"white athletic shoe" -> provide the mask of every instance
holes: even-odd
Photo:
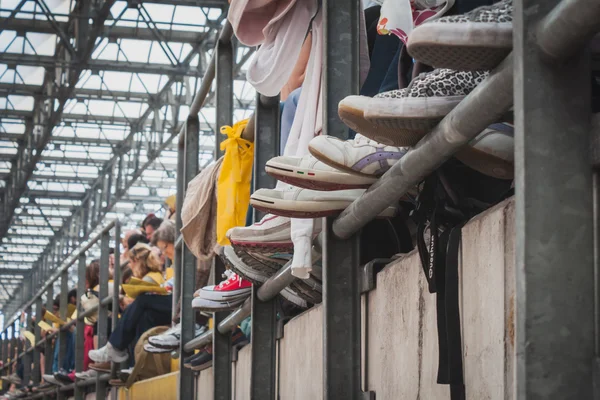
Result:
[[[290,190],[282,191],[270,189],[260,189],[251,195],[250,202],[252,206],[261,211],[288,217],[293,218],[316,218],[335,215],[342,211],[366,191],[363,189],[357,189],[334,191],[318,191],[292,187]],[[390,207],[379,216],[384,217],[392,217],[396,211],[394,207]]]
[[[281,156],[273,158],[266,163],[265,169],[268,174],[283,182],[302,188],[325,191],[351,189],[362,188],[367,188],[376,181],[375,177],[361,175],[356,173],[351,169],[338,167],[329,163],[323,162],[309,154],[302,157],[297,157]]]
[[[359,174],[362,176],[370,178],[374,182],[376,177],[383,175],[386,171],[406,154],[409,148],[407,147],[388,146],[367,138],[358,133],[354,139],[345,141],[332,136],[323,135],[313,138],[309,144],[309,150],[313,156],[329,166],[354,174]]]
[[[115,349],[109,342],[101,348],[97,350],[90,350],[89,355],[90,359],[96,363],[113,362],[117,363],[122,362],[127,360],[129,356],[127,351]]]

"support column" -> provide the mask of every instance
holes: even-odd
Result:
[[[68,293],[69,289],[68,284],[68,270],[61,271],[61,283],[60,304],[60,308],[59,315],[61,320],[65,321],[67,320],[68,304]],[[66,354],[67,344],[68,339],[67,332],[62,330],[62,327],[59,327],[60,331],[58,336],[59,344],[58,365],[59,369],[63,368],[65,358]],[[57,400],[67,399],[66,393],[58,391]]]
[[[40,349],[36,346],[34,350],[33,357],[33,382],[34,386],[39,385],[41,380],[41,354]],[[36,318],[34,327],[35,345],[41,340],[41,329],[38,324],[42,320],[43,316],[42,307],[43,304],[41,296],[36,299],[35,307],[36,311]]]
[[[224,154],[220,149],[220,143],[226,138],[220,132],[220,127],[233,124],[233,49],[230,41],[219,39],[216,50],[217,54],[216,63],[216,150],[216,159]],[[231,333],[223,334],[219,333],[218,329],[214,329],[213,346],[214,400],[230,400],[232,396]],[[214,270],[215,284],[220,281],[225,270],[225,266],[220,258],[216,256],[214,264]],[[215,328],[228,316],[229,312],[218,312],[213,314],[213,321]]]
[[[251,336],[252,340],[251,355],[251,399],[275,400],[277,398],[276,387],[277,362],[276,357],[276,297],[264,303],[257,298],[257,286],[252,286],[252,331]],[[254,190],[262,188],[275,188],[276,180],[266,173],[264,168],[267,161],[279,154],[279,128],[280,120],[279,97],[268,97],[257,95],[255,115],[254,185]],[[254,221],[258,222],[263,215],[259,215],[258,211],[254,209]]]
[[[324,347],[324,390],[323,399],[328,400],[358,400],[361,395],[360,389],[361,375],[360,295],[358,282],[359,244],[358,233],[346,240],[336,239],[331,229],[333,218],[327,218],[323,258]],[[348,139],[348,129],[338,118],[338,103],[348,95],[358,94],[359,86],[358,78],[359,58],[359,14],[362,10],[358,0],[323,0],[324,46],[323,81],[324,93],[324,134],[335,136],[344,139]]]
[[[555,0],[516,0],[514,18],[515,157],[516,183],[516,349],[517,358],[516,387],[518,399],[593,399],[592,372],[594,349],[594,298],[592,185],[590,155],[590,67],[588,51],[571,44],[567,48],[578,52],[567,60],[550,60],[541,51],[536,41],[563,35],[569,38],[583,26],[558,23],[551,33],[541,29],[539,23],[561,1]],[[581,15],[590,14],[586,1],[562,1],[576,6]]]
[[[181,340],[180,368],[179,381],[180,399],[192,399],[194,391],[194,377],[193,373],[190,369],[183,366],[183,360],[192,354],[183,350],[183,345],[194,338],[195,312],[192,306],[193,294],[195,290],[197,261],[195,257],[187,247],[183,245],[181,261],[181,324],[182,329]],[[199,166],[199,141],[200,127],[198,117],[189,116],[186,122],[185,135],[185,146],[183,154],[184,158],[184,188],[187,188],[188,182],[192,180],[198,172]]]
[[[97,331],[98,339],[98,348],[100,348],[107,344],[108,340],[108,311],[107,306],[102,306],[102,301],[108,296],[109,264],[110,236],[110,232],[104,232],[100,240],[100,272],[99,295],[100,303],[98,313]],[[101,373],[96,377],[96,398],[103,399],[106,397],[106,393],[107,383],[100,380]]]
[[[75,370],[77,373],[83,371],[84,365],[84,333],[85,325],[84,321],[78,320],[76,324],[77,328],[76,334],[75,355]],[[81,305],[81,297],[85,294],[86,270],[86,258],[85,254],[81,254],[78,259],[77,270],[77,305],[78,315],[82,313],[83,309]],[[75,400],[84,400],[85,396],[85,390],[76,386],[74,393]]]

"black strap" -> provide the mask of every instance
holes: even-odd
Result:
[[[437,308],[439,355],[438,384],[450,384],[451,394],[451,400],[465,400],[465,392],[462,357],[463,357],[460,324],[459,296],[458,261],[461,238],[461,229],[464,223],[449,230],[445,255],[445,263],[441,262],[437,263],[438,271],[438,290],[436,302]]]

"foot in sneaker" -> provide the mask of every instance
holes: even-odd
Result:
[[[457,105],[487,77],[488,72],[482,71],[464,72],[445,69],[438,69],[427,73],[421,74],[413,80],[407,88],[379,94],[370,100],[364,114],[365,118],[370,121],[376,129],[369,131],[360,131],[363,135],[380,143],[395,146],[410,146],[414,145],[431,130]],[[378,129],[385,126],[385,130]]]
[[[332,136],[323,135],[313,138],[309,143],[309,150],[314,157],[326,164],[337,169],[366,177],[376,178],[382,175],[401,158],[407,153],[409,147],[402,147],[388,146],[369,139],[359,134],[353,139],[344,141]]]
[[[231,229],[227,232],[227,236],[234,248],[246,249],[256,251],[262,251],[271,253],[276,252],[288,252],[293,250],[293,243],[291,239],[291,223],[289,218],[279,216],[271,214],[268,214],[258,222],[248,227],[236,227]],[[319,220],[314,222],[313,235],[316,237],[321,231],[321,221]]]
[[[290,190],[282,191],[270,189],[260,189],[251,195],[250,203],[255,208],[261,211],[288,217],[293,218],[316,218],[334,215],[338,214],[366,191],[363,189],[358,189],[334,191],[317,191],[292,187]],[[386,217],[392,217],[395,213],[395,209],[389,207],[381,216]]]
[[[104,346],[97,350],[89,350],[89,356],[91,360],[97,363],[114,362],[119,363],[127,360],[129,356],[127,350],[121,350],[114,348],[110,342]]]
[[[217,301],[230,301],[243,300],[251,294],[252,287],[252,283],[243,279],[231,270],[226,270],[225,273],[227,279],[219,284],[217,285],[206,286],[198,291],[198,297],[206,300]]]
[[[512,28],[513,0],[503,0],[490,6],[479,7],[463,15],[447,16],[427,22],[415,28],[409,36],[407,46],[409,54],[417,60],[429,65],[440,68],[450,68],[456,70],[489,70],[498,65],[512,50]]]
[[[500,179],[513,179],[514,175],[514,128],[511,124],[505,123],[498,123],[490,126],[469,143],[467,147],[457,153],[455,157],[464,164],[473,169],[483,174]]]
[[[76,373],[75,376],[77,379],[84,380],[94,379],[97,377],[98,373],[97,371],[91,369],[86,371]]]
[[[149,337],[148,341],[151,347],[157,348],[164,349],[168,351],[178,348],[180,344],[181,330],[181,325],[179,322],[178,324],[159,335]],[[198,336],[206,331],[206,327],[196,324],[195,327],[195,331],[194,335]]]
[[[374,177],[361,175],[337,168],[321,161],[309,154],[303,157],[294,157],[282,156],[273,158],[266,163],[265,169],[268,174],[283,182],[302,188],[327,191],[361,188],[367,188],[377,180]]]

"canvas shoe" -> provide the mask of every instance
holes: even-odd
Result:
[[[197,296],[206,300],[219,301],[232,301],[240,299],[244,299],[251,294],[252,286],[251,282],[245,280],[231,270],[226,270],[225,273],[226,279],[217,285],[206,286],[200,289]]]
[[[488,72],[482,71],[456,71],[448,69],[438,69],[430,72],[421,74],[412,81],[407,88],[387,92],[379,94],[370,100],[365,111],[365,118],[377,126],[391,128],[385,131],[360,132],[365,136],[378,142],[392,146],[412,146],[435,127],[438,123],[488,76]]]
[[[293,243],[291,239],[291,222],[289,218],[279,216],[271,214],[268,214],[259,221],[248,227],[236,227],[228,230],[227,235],[233,247],[238,248],[269,253],[282,252],[288,252],[293,250]],[[321,221],[317,220],[314,224],[313,231],[313,236],[316,237],[321,231]]]
[[[318,191],[292,187],[288,190],[284,191],[269,189],[260,189],[251,195],[250,204],[255,208],[261,211],[292,218],[315,218],[336,215],[342,211],[366,191],[363,189],[357,189],[334,191]],[[392,217],[395,213],[395,209],[390,207],[379,216]]]
[[[42,376],[44,381],[53,385],[58,386],[62,386],[60,382],[52,375],[54,374],[45,374]]]
[[[129,356],[127,350],[119,350],[114,348],[109,341],[106,345],[97,350],[90,350],[88,354],[91,360],[97,363],[113,362],[118,363],[122,362],[127,360]]]
[[[206,369],[212,366],[212,349],[208,346],[201,351],[192,358],[187,365],[189,365],[188,369],[189,368],[195,371],[201,371]]]
[[[250,256],[248,253],[242,250],[235,250],[230,246],[225,246],[222,256],[225,263],[229,265],[232,269],[249,280],[255,285],[260,286],[279,270],[289,259],[282,264],[276,258],[259,255]],[[287,300],[303,308],[307,308],[309,304],[315,304],[320,302],[320,292],[322,292],[321,284],[312,277],[306,280],[296,279],[290,286],[282,290],[281,295]],[[270,271],[266,272],[266,268],[263,266],[259,268],[255,267],[259,264],[269,264]]]
[[[155,348],[164,349],[170,351],[178,348],[180,344],[181,332],[181,322],[161,334],[154,336],[148,338],[149,345]],[[195,337],[200,335],[206,331],[206,327],[196,324],[195,329],[194,335]],[[159,351],[154,351],[147,350],[147,351],[156,353]]]
[[[98,372],[103,372],[110,373],[112,365],[111,362],[102,362],[100,363],[91,363],[89,364],[89,368]]]
[[[332,136],[323,135],[313,138],[309,143],[309,150],[312,155],[324,163],[332,167],[354,174],[358,174],[365,177],[370,177],[374,179],[382,175],[393,165],[406,154],[409,149],[408,147],[402,147],[388,146],[369,139],[358,133],[355,138],[351,140],[342,140]]]
[[[75,376],[78,379],[83,380],[87,380],[94,379],[97,377],[98,373],[97,371],[91,369],[86,371],[76,373]]]
[[[228,311],[233,310],[244,303],[244,302],[248,296],[244,298],[233,300],[229,300],[217,301],[209,300],[199,297],[194,298],[192,302],[192,308],[193,308],[199,311],[213,312]]]
[[[376,177],[361,175],[329,165],[308,154],[302,157],[297,157],[281,156],[270,159],[266,164],[265,169],[268,174],[281,181],[302,188],[327,191],[361,188],[367,188],[376,181]]]
[[[463,15],[447,16],[427,22],[415,28],[408,37],[407,48],[410,55],[417,60],[429,65],[440,68],[450,68],[456,70],[488,70],[497,66],[512,50],[512,26],[513,0],[503,0],[490,6],[483,6],[475,9]]]
[[[460,161],[469,167],[483,174],[500,179],[513,179],[514,175],[514,128],[512,124],[506,123],[498,123],[490,126],[469,143],[467,147],[457,153],[455,157]]]

